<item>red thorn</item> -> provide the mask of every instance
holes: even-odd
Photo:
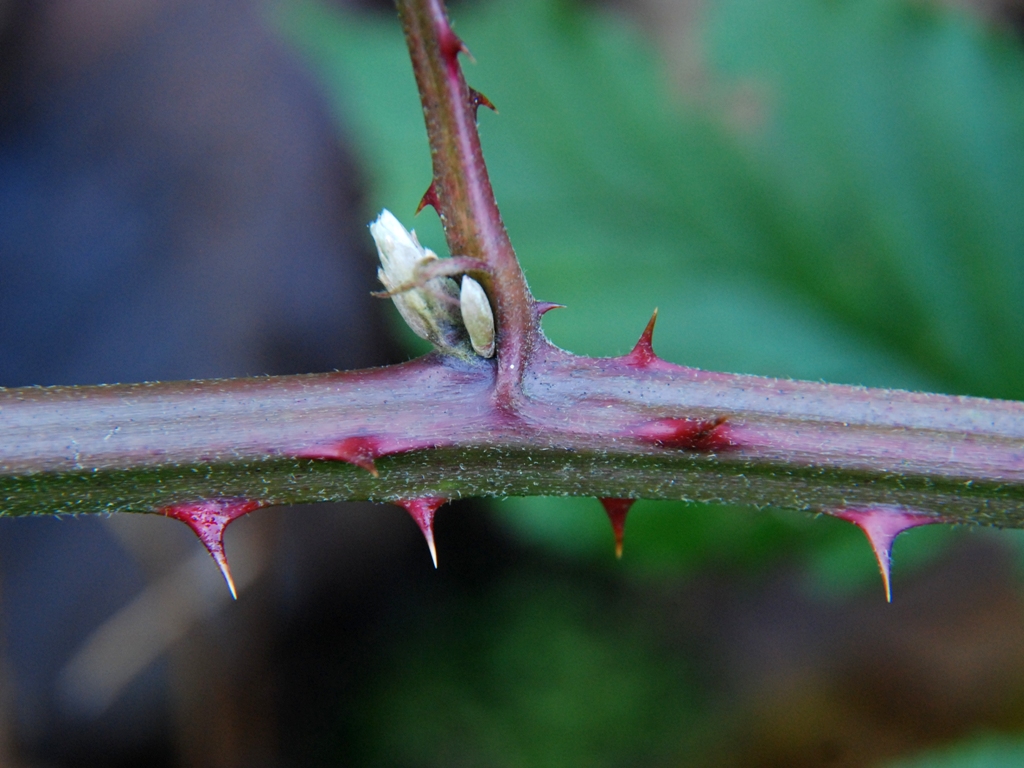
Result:
[[[482,93],[469,86],[470,103],[474,110],[476,112],[480,106],[484,106],[496,113],[498,113],[498,111],[494,104]]]
[[[436,211],[440,211],[439,202],[436,191],[435,183],[433,180],[423,195],[418,205],[414,215],[417,215],[428,205],[432,206]]]
[[[599,500],[604,507],[612,526],[616,542],[616,558],[621,559],[623,550],[624,528],[627,515],[635,501],[634,499],[616,498],[600,498]]]
[[[650,422],[639,428],[633,435],[642,441],[649,442],[667,448],[697,451],[721,451],[736,447],[736,443],[731,439],[729,427],[724,416],[716,419],[701,420],[687,419],[663,419]]]
[[[438,564],[433,529],[433,522],[435,514],[438,508],[451,500],[446,498],[430,497],[415,499],[398,499],[394,503],[404,508],[416,522],[425,537],[436,570]]]
[[[943,520],[929,515],[907,511],[902,507],[880,506],[873,508],[845,508],[827,511],[832,515],[857,525],[866,535],[877,559],[886,595],[887,602],[891,603],[891,552],[895,538],[902,532],[918,526],[943,522]]]
[[[316,445],[295,451],[288,451],[287,454],[295,458],[304,459],[343,461],[360,467],[367,470],[375,477],[380,477],[374,462],[381,457],[413,451],[436,448],[447,443],[430,439],[416,439],[383,435],[379,436],[352,436],[338,442]]]
[[[565,305],[548,302],[536,302],[533,306],[538,317],[542,316],[553,309],[565,308]]]
[[[465,53],[471,60],[475,62],[475,59],[465,44],[454,32],[448,24],[445,24],[444,28],[439,31],[439,41],[442,54],[449,64],[456,64],[458,53]]]
[[[371,437],[356,436],[347,438],[335,444],[324,446],[318,446],[303,450],[295,454],[296,458],[343,461],[360,467],[368,471],[375,477],[380,477],[373,461],[384,454],[377,440]]]
[[[237,499],[212,499],[199,502],[171,505],[161,509],[159,513],[186,523],[193,531],[204,545],[219,568],[229,588],[233,599],[237,599],[237,594],[224,549],[223,537],[226,528],[233,520],[263,506],[260,501]]]
[[[641,367],[645,367],[660,361],[653,349],[653,333],[659,310],[655,308],[652,315],[638,341],[633,349],[629,354],[624,356],[626,362]]]

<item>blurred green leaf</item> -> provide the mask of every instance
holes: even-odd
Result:
[[[1018,738],[992,735],[972,738],[965,743],[961,743],[939,750],[935,750],[913,758],[904,759],[887,764],[887,768],[1018,768],[1024,764],[1024,743]]]
[[[698,715],[699,694],[679,664],[663,653],[593,586],[557,586],[550,580],[513,580],[502,582],[479,600],[416,618],[416,642],[402,644],[387,655],[356,729],[365,747],[360,764],[381,765],[532,767],[658,765],[680,750],[681,734]]]

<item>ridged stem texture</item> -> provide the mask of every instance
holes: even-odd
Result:
[[[192,521],[194,528],[273,504],[365,499],[400,502],[428,523],[441,500],[470,496],[587,494],[605,499],[667,498],[777,506],[845,514],[858,520],[903,519],[1024,526],[1024,404],[712,373],[667,363],[653,353],[653,318],[631,354],[616,358],[579,358],[552,346],[539,330],[539,317],[550,305],[534,302],[500,218],[481,152],[475,116],[487,99],[467,86],[457,59],[464,50],[439,0],[401,0],[398,5],[420,91],[433,160],[433,178],[423,199],[440,213],[451,254],[484,265],[474,271],[494,308],[497,335],[496,358],[457,359],[437,352],[399,366],[334,374],[214,381],[0,390],[0,513],[9,515],[90,512],[160,512]]]

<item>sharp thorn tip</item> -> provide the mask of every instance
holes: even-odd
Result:
[[[226,582],[233,600],[237,600],[237,591],[226,557],[220,552],[219,555],[214,554],[214,558],[222,575]]]

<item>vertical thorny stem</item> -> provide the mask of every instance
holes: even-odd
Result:
[[[495,310],[497,333],[497,404],[506,409],[513,407],[518,397],[521,375],[540,332],[534,302],[498,210],[481,150],[475,118],[480,97],[467,86],[457,55],[466,49],[451,27],[442,0],[397,0],[398,9],[406,37],[424,111],[433,164],[433,178],[423,203],[433,205],[440,216],[451,255],[477,258],[487,264],[487,273],[480,277]]]

